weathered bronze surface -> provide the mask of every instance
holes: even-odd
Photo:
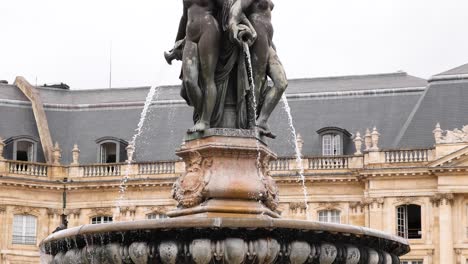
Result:
[[[271,0],[184,0],[184,9],[174,47],[171,51],[165,54],[166,59],[169,64],[175,59],[182,60],[182,87],[181,94],[188,104],[194,107],[194,125],[187,133],[204,132],[209,127],[251,129],[255,126],[261,134],[270,137],[276,137],[269,129],[267,122],[272,112],[278,103],[287,86],[287,78],[273,43],[273,27],[271,21],[271,12],[274,6]],[[247,44],[252,61],[246,61],[243,46]],[[268,85],[268,76],[272,80],[273,86]],[[248,71],[251,67],[252,71],[251,80]]]

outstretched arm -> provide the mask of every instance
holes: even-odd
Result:
[[[178,32],[176,38],[176,42],[185,38],[186,34],[186,30],[188,17],[188,7],[186,3],[184,2],[183,10],[183,14],[180,20]]]
[[[231,7],[229,15],[229,28],[231,35],[232,39],[242,45],[242,41],[239,38],[239,31],[244,30],[246,25],[251,34],[251,38],[248,43],[252,44],[255,40],[257,35],[255,30],[251,23],[245,14],[245,10],[252,4],[254,0],[236,0]],[[239,25],[245,25],[243,27]]]

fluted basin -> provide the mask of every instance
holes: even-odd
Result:
[[[133,263],[137,264],[156,263],[172,264],[177,263],[311,263],[329,264],[346,263],[352,264],[365,263],[387,264],[400,263],[398,257],[409,252],[408,242],[404,239],[362,227],[297,220],[264,218],[247,219],[239,218],[181,218],[114,223],[110,224],[86,225],[62,231],[51,235],[41,243],[42,259],[43,263]]]

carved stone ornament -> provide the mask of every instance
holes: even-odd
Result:
[[[454,195],[451,193],[437,193],[439,194],[435,194],[432,198],[431,196],[430,200],[435,206],[448,205],[452,203],[454,198]]]
[[[328,264],[339,263],[353,264],[364,263],[400,263],[397,257],[384,251],[377,251],[371,248],[359,247],[351,245],[324,243],[312,243],[298,240],[283,244],[274,239],[266,239],[246,240],[239,238],[228,238],[221,240],[202,239],[193,240],[183,244],[178,241],[167,240],[156,243],[136,242],[129,245],[123,245],[116,243],[101,246],[93,245],[79,249],[75,248],[64,252],[57,253],[54,257],[50,256],[48,263],[134,263],[138,264],[155,263],[169,264],[180,263],[208,264],[213,263],[295,263],[299,264],[314,263]]]
[[[72,215],[76,217],[80,215],[81,213],[81,209],[77,208],[78,209],[66,209],[65,212],[66,215]]]
[[[0,214],[1,214],[5,212],[6,212],[6,206],[0,206]]]
[[[203,192],[211,177],[211,173],[210,169],[213,161],[212,158],[203,158],[199,152],[194,151],[189,154],[189,157],[184,159],[186,166],[186,173],[179,178],[175,183],[173,187],[173,192],[172,194],[174,199],[179,202],[179,206],[186,208],[194,207],[200,204],[204,201]]]
[[[111,209],[109,208],[92,208],[91,210],[91,214],[95,216],[102,215],[111,215],[113,214]]]
[[[303,202],[292,202],[294,203],[289,203],[289,209],[292,211],[296,211],[305,212],[305,211],[307,208],[306,204]]]
[[[47,213],[49,217],[57,216],[61,214],[61,210],[56,208],[47,208]]]
[[[120,212],[123,214],[125,214],[129,213],[131,215],[135,215],[137,207],[135,206],[128,206],[124,207],[120,207]]]
[[[336,202],[322,202],[324,203],[319,203],[319,206],[322,208],[326,210],[330,210],[337,209],[339,207],[340,203]]]
[[[411,204],[417,201],[418,201],[418,197],[399,197],[398,199],[397,197],[397,202],[404,204]]]
[[[170,209],[166,206],[154,206],[150,207],[147,207],[146,214],[152,213],[155,214],[166,214]]]
[[[262,180],[263,183],[267,192],[266,193],[266,197],[264,197],[264,203],[267,207],[273,211],[274,211],[278,208],[279,204],[279,191],[275,181],[272,177],[270,171],[270,167],[269,163],[270,159],[270,156],[265,156],[262,160],[260,165],[261,167],[262,172],[264,176]]]
[[[18,206],[14,207],[14,214],[27,215],[39,215],[39,210],[35,208],[29,207]]]
[[[436,129],[433,131],[435,140],[437,144],[441,144],[460,143],[468,143],[468,125],[465,125],[461,130],[457,128],[452,131],[448,130],[447,131],[443,131],[440,126],[440,124],[437,124]]]

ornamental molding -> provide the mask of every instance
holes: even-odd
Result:
[[[146,214],[165,214],[170,210],[168,206],[155,206],[151,207],[147,207]]]
[[[93,208],[89,210],[91,210],[90,215],[95,216],[112,216],[113,214],[111,208],[107,208],[104,207],[100,208]]]
[[[120,213],[125,215],[126,214],[135,215],[136,213],[137,207],[135,206],[128,206],[126,207],[119,207]]]
[[[407,204],[406,205],[415,203],[419,201],[419,197],[400,197],[396,199],[397,203],[403,204]]]
[[[304,202],[291,202],[293,203],[289,203],[289,208],[291,212],[296,213],[305,213],[307,209],[307,204]]]
[[[0,214],[5,213],[7,208],[5,207],[7,206],[0,206]]]
[[[21,206],[15,206],[13,209],[13,213],[17,215],[30,215],[39,216],[40,214],[39,210],[37,208]]]
[[[48,216],[51,217],[57,216],[60,215],[62,210],[55,208],[47,208],[46,211]]]
[[[340,203],[338,202],[322,202],[320,203],[319,204],[319,208],[327,210],[340,210]]]
[[[81,209],[77,208],[78,209],[66,209],[65,212],[66,215],[72,215],[76,217],[78,217],[81,213]]]
[[[454,195],[451,193],[438,193],[431,197],[430,200],[435,206],[450,205],[452,204],[454,199]]]

